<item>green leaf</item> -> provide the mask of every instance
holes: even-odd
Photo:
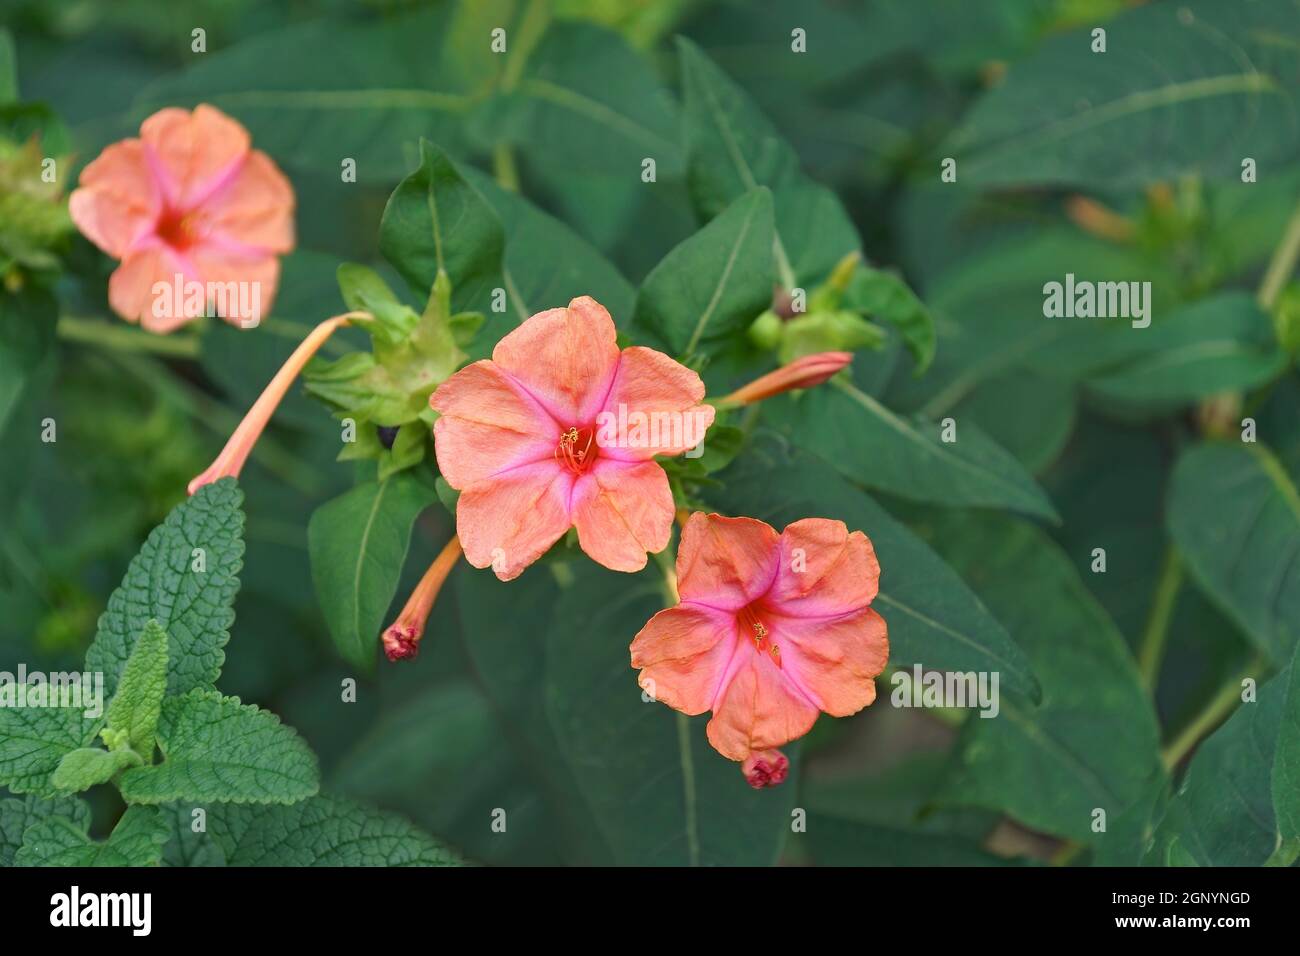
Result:
[[[8,29],[0,29],[0,105],[6,105],[17,102],[19,95],[18,88],[16,56],[12,36]]]
[[[424,139],[420,141],[420,168],[403,180],[387,203],[380,226],[380,249],[385,257],[420,295],[428,295],[439,273],[446,272],[457,292],[487,286],[500,273],[504,244],[502,223],[492,208],[439,148]]]
[[[997,718],[969,717],[963,728],[953,769],[941,796],[945,803],[1001,810],[1031,828],[1074,839],[1103,843],[1110,838],[1092,831],[1094,809],[1103,809],[1111,822],[1149,799],[1153,777],[1159,778],[1159,732],[1153,710],[1122,635],[1090,594],[1066,556],[1037,529],[1002,515],[945,512],[928,514],[923,525],[928,540],[958,570],[1025,651],[1042,685],[1042,703],[1032,711],[1004,695]],[[1132,863],[1136,862],[1139,841],[1132,840]]]
[[[752,320],[771,304],[773,282],[772,255],[774,234],[770,190],[760,188],[744,194],[706,226],[670,251],[646,278],[637,297],[635,323],[653,331],[678,355],[691,356],[742,335]]]
[[[1168,529],[1192,574],[1211,599],[1260,648],[1276,661],[1287,660],[1300,635],[1300,492],[1273,453],[1255,444],[1202,443],[1182,453],[1171,478],[1166,518]]]
[[[1015,864],[983,850],[975,841],[954,834],[918,832],[915,828],[897,826],[891,827],[811,813],[807,822],[809,844],[817,865],[835,867],[890,866],[1006,866]]]
[[[91,840],[82,824],[57,817],[34,824],[26,831],[23,844],[16,854],[14,864],[18,866],[105,867],[150,866],[159,862],[168,832],[166,822],[155,808],[134,806],[127,808],[107,840],[103,842]]]
[[[895,274],[860,265],[855,271],[843,299],[843,307],[864,311],[877,320],[897,328],[915,363],[914,373],[919,376],[930,366],[936,350],[936,335],[934,321],[929,311],[904,280]]]
[[[17,794],[30,793],[48,797],[60,796],[60,792],[53,784],[51,778],[66,755],[89,745],[95,738],[103,720],[84,716],[90,702],[84,707],[45,706],[46,697],[42,696],[38,704],[32,695],[49,693],[50,684],[29,684],[24,686],[8,683],[0,689],[0,783]],[[18,694],[26,694],[27,704],[19,706]]]
[[[141,757],[134,750],[106,750],[98,748],[81,748],[72,751],[63,757],[51,778],[51,784],[59,790],[73,793],[82,792],[94,786],[108,782],[121,770],[141,763]]]
[[[822,278],[840,259],[860,246],[856,230],[836,196],[801,173],[797,156],[743,91],[691,42],[679,37],[678,46],[685,100],[685,122],[689,188],[698,211],[709,220],[740,196],[759,186],[768,186],[773,193],[777,236],[774,250],[781,281],[787,287]]]
[[[649,618],[664,606],[660,572],[654,567],[635,575],[618,574],[585,562],[574,565],[574,583],[562,593],[548,628],[545,677],[547,714],[563,754],[590,807],[591,818],[618,863],[638,865],[765,865],[775,862],[788,832],[797,789],[789,784],[770,790],[751,790],[737,764],[721,756],[706,742],[704,718],[687,718],[654,701],[645,702],[629,664],[628,645]],[[798,744],[783,748],[792,761],[791,776],[797,775]]]
[[[112,593],[86,657],[87,670],[103,672],[106,692],[113,695],[136,640],[152,618],[170,637],[167,690],[172,695],[213,684],[219,676],[234,614],[233,607],[244,553],[242,493],[234,479],[227,478],[203,487],[168,513],[166,520],[152,531],[138,555],[132,560],[121,585]]]
[[[843,520],[851,530],[862,530],[871,540],[881,566],[880,591],[873,605],[888,623],[891,668],[905,668],[918,663],[927,668],[949,671],[997,671],[1001,689],[1033,699],[1040,694],[1036,678],[1023,651],[960,577],[921,540],[864,493],[839,476],[827,462],[793,448],[772,433],[762,433],[733,466],[720,474],[726,490],[706,495],[729,513],[749,515],[768,522],[779,530],[795,520],[817,516]]]
[[[130,803],[158,804],[177,800],[271,803],[292,803],[314,795],[319,790],[319,771],[315,756],[294,730],[282,724],[276,715],[214,691],[196,690],[164,701],[157,737],[165,758],[160,764],[127,770],[118,781],[123,798]]]
[[[246,806],[227,804],[207,808],[209,837],[223,853],[227,866],[312,866],[337,867],[384,866],[455,866],[463,864],[457,856],[403,818],[338,796],[321,795],[290,806]]]
[[[91,821],[90,806],[79,798],[67,795],[48,800],[30,794],[21,798],[0,798],[0,867],[13,866],[15,855],[22,844],[25,831],[34,824],[53,818],[65,818],[84,831],[88,830]]]
[[[612,170],[636,182],[643,158],[655,158],[658,177],[679,176],[683,161],[677,137],[678,116],[675,105],[649,63],[617,34],[592,24],[565,20],[554,21],[535,48],[528,52],[526,65],[511,89],[501,91],[476,111],[470,130],[487,148],[502,143],[520,146],[525,163],[537,155],[561,164],[574,175]]]
[[[955,422],[955,441],[942,441],[941,423],[895,413],[853,384],[838,379],[801,395],[769,403],[764,409],[775,425],[788,432],[792,441],[831,462],[847,479],[909,499],[946,505],[1010,509],[1055,520],[1057,516],[1049,498],[1018,462],[968,420]]]
[[[1261,866],[1284,845],[1300,839],[1300,792],[1296,788],[1296,761],[1300,746],[1300,697],[1298,693],[1294,658],[1288,667],[1257,689],[1257,700],[1241,703],[1231,717],[1198,747],[1175,798],[1168,809],[1157,836],[1157,846],[1181,865],[1220,866]]]
[[[958,181],[983,186],[1073,183],[1119,190],[1192,175],[1208,178],[1240,177],[1242,153],[1237,144],[1250,142],[1250,155],[1263,167],[1291,158],[1297,145],[1295,77],[1300,51],[1282,40],[1300,33],[1300,13],[1293,4],[1269,2],[1231,5],[1205,1],[1149,5],[1126,12],[1108,24],[1108,49],[1094,54],[1088,27],[1050,37],[1034,54],[1012,66],[1003,82],[982,96],[939,154],[956,157]]]
[[[0,292],[0,435],[22,398],[36,370],[44,360],[53,342],[58,311],[57,302],[47,293],[35,290],[18,295]]]
[[[168,636],[155,619],[150,619],[137,640],[123,671],[117,692],[108,707],[106,717],[108,730],[125,734],[125,744],[146,762],[152,759],[157,725],[167,684]]]
[[[1089,391],[1110,402],[1163,409],[1225,391],[1248,391],[1278,376],[1288,366],[1288,357],[1277,347],[1270,320],[1248,293],[1225,292],[1181,309],[1170,316],[1132,334],[1131,360],[1088,381]]]
[[[433,485],[407,472],[399,472],[381,481],[361,484],[315,510],[308,526],[308,547],[316,591],[335,645],[349,665],[371,670],[385,615],[395,595],[416,517],[437,498]]]

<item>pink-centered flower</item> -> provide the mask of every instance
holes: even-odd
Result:
[[[683,528],[676,564],[679,605],[657,613],[631,643],[631,663],[640,670],[639,685],[656,699],[689,715],[713,712],[706,731],[710,742],[724,756],[741,762],[752,785],[765,786],[784,778],[783,755],[765,753],[807,733],[821,711],[836,717],[851,715],[875,700],[874,678],[884,671],[888,657],[887,622],[869,606],[877,593],[880,569],[871,542],[860,530],[850,533],[842,521],[811,517],[791,523],[779,534],[763,521],[696,512]]]
[[[617,348],[615,325],[606,309],[590,297],[581,297],[562,308],[537,313],[497,343],[491,359],[475,362],[450,377],[431,395],[431,407],[441,414],[434,424],[435,452],[443,478],[461,492],[457,506],[457,533],[470,565],[492,568],[501,580],[512,580],[574,526],[582,549],[598,563],[618,571],[636,571],[646,565],[647,554],[667,547],[675,510],[668,480],[654,455],[677,455],[697,445],[714,418],[714,408],[700,404],[705,389],[699,375],[660,352],[644,347]]]
[[[249,134],[241,124],[209,105],[200,105],[192,112],[177,108],[164,108],[143,121],[139,136],[110,145],[82,171],[79,188],[70,195],[69,212],[80,231],[109,255],[121,261],[109,281],[109,302],[115,312],[153,332],[166,333],[207,311],[208,295],[190,296],[183,288],[195,283],[208,289],[229,283],[247,283],[240,296],[252,285],[260,313],[269,312],[279,280],[279,256],[294,248],[294,194],[288,181],[270,158],[251,147]],[[158,283],[183,289],[161,294]],[[247,317],[226,314],[228,321],[239,322]]]

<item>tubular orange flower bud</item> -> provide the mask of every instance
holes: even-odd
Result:
[[[781,751],[774,749],[752,752],[742,763],[742,772],[750,786],[755,789],[776,786],[784,782],[789,772],[789,760]]]
[[[852,352],[830,351],[803,356],[753,381],[720,400],[719,404],[726,406],[747,405],[795,389],[807,389],[823,383],[849,364],[852,359]]]
[[[1135,227],[1132,221],[1091,198],[1079,195],[1068,197],[1065,204],[1066,213],[1073,222],[1084,230],[1096,236],[1116,242],[1124,243],[1132,240],[1135,233]]]
[[[336,329],[355,320],[368,320],[372,317],[367,312],[349,312],[325,320],[308,334],[275,375],[232,434],[225,446],[210,466],[190,482],[187,491],[192,495],[201,487],[225,477],[237,477],[262,432],[292,383],[306,364]]]
[[[389,660],[394,662],[415,657],[430,613],[440,590],[450,572],[463,553],[459,539],[454,534],[429,567],[411,594],[396,622],[387,628],[381,637],[385,654]]]

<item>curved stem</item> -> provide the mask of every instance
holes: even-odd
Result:
[[[1226,718],[1241,700],[1241,684],[1244,679],[1254,676],[1263,665],[1262,657],[1256,656],[1244,670],[1224,685],[1202,712],[1195,717],[1161,753],[1162,760],[1168,770],[1176,767],[1204,736]]]
[[[119,351],[148,353],[165,357],[184,358],[195,358],[199,355],[200,343],[199,338],[193,334],[165,335],[148,332],[135,326],[109,321],[71,316],[61,316],[58,320],[56,334],[61,339],[80,344],[100,346]]]
[[[1181,562],[1175,548],[1169,546],[1166,550],[1161,572],[1155,589],[1151,608],[1140,644],[1138,658],[1139,670],[1144,684],[1149,691],[1154,691],[1157,683],[1167,641],[1169,626],[1181,586],[1183,575]]]
[[[1257,294],[1257,302],[1266,312],[1271,310],[1283,288],[1295,270],[1297,262],[1300,258],[1300,204],[1298,204],[1288,222],[1282,238],[1277,246],[1269,263]]]

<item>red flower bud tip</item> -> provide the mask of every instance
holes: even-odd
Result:
[[[347,325],[354,320],[368,320],[372,317],[367,312],[349,312],[326,320],[313,329],[298,346],[275,375],[232,434],[226,445],[211,465],[188,484],[188,493],[192,495],[201,487],[225,477],[237,477],[265,427],[300,371],[338,327]]]
[[[795,389],[807,389],[823,383],[848,365],[852,359],[852,352],[830,351],[803,356],[784,366],[753,381],[720,400],[720,404],[732,406],[750,404]]]
[[[749,785],[756,789],[776,786],[785,781],[789,770],[789,759],[777,749],[752,752],[742,765],[742,771]]]
[[[394,662],[415,657],[436,597],[450,572],[462,555],[463,551],[458,537],[454,534],[429,567],[411,594],[396,622],[388,627],[381,636],[385,654],[389,660]]]

